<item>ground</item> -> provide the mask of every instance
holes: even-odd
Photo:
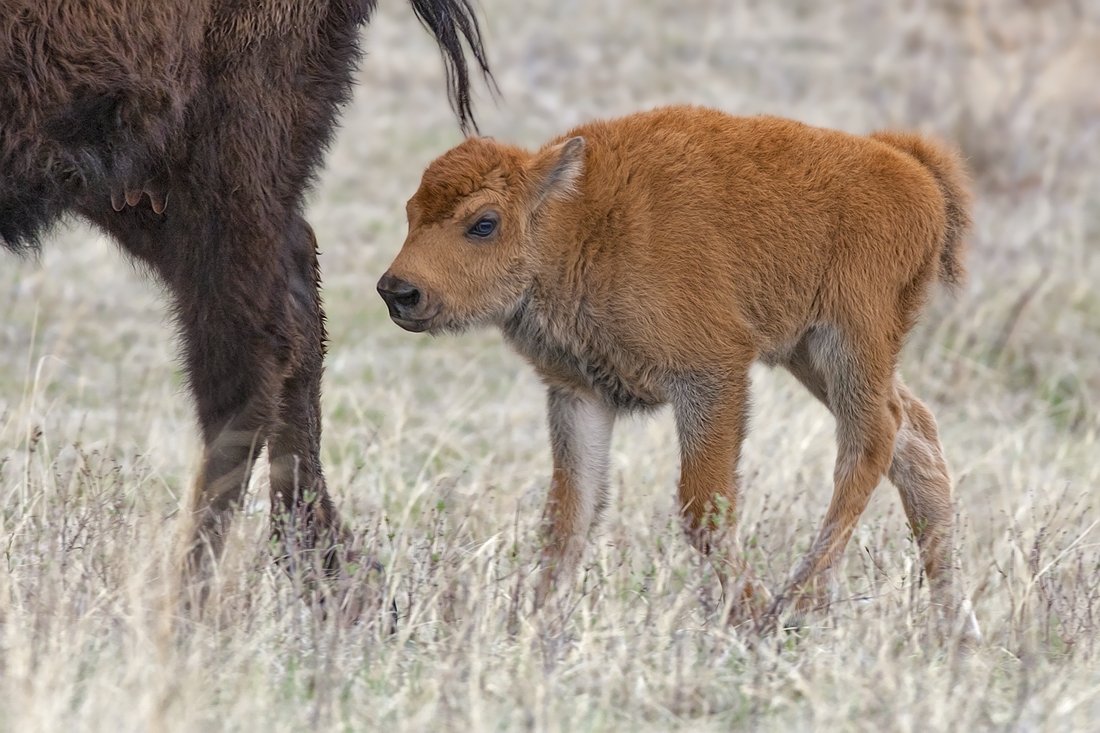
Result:
[[[957,487],[959,569],[985,635],[979,649],[961,656],[933,638],[915,548],[893,487],[881,485],[846,553],[839,596],[830,612],[796,632],[762,637],[727,628],[712,613],[719,594],[713,574],[680,536],[673,500],[678,458],[670,414],[619,423],[613,447],[613,500],[567,606],[530,616],[538,518],[550,473],[542,389],[533,374],[491,331],[437,339],[406,333],[390,323],[373,287],[405,237],[404,206],[429,161],[462,139],[445,102],[439,54],[404,2],[382,0],[353,102],[308,209],[321,244],[331,344],[325,379],[323,455],[329,482],[346,517],[384,563],[400,617],[393,636],[376,616],[347,629],[313,615],[270,559],[262,470],[220,570],[214,613],[198,626],[176,616],[171,567],[178,521],[198,459],[198,442],[160,289],[95,232],[75,225],[53,237],[37,261],[5,256],[0,286],[0,723],[4,730],[670,730],[1086,730],[1100,717],[1100,538],[1096,488],[1100,482],[1100,295],[1100,15],[1092,3],[1053,0],[780,2],[483,0],[480,10],[501,96],[480,88],[477,106],[482,133],[532,147],[584,120],[675,102],[707,104],[738,114],[774,113],[854,132],[901,126],[930,132],[962,145],[976,178],[976,229],[971,241],[970,282],[956,300],[938,291],[901,357],[904,379],[934,410]],[[778,589],[812,536],[831,494],[833,419],[784,372],[754,371],[752,429],[743,460],[743,542],[764,584]]]

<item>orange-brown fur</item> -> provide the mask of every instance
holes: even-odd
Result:
[[[734,117],[701,107],[674,107],[583,125],[532,153],[487,139],[470,138],[431,164],[408,208],[409,238],[379,286],[395,321],[409,330],[438,332],[494,323],[548,385],[554,471],[546,513],[548,541],[537,599],[540,604],[559,577],[568,578],[582,552],[585,535],[605,502],[608,440],[616,413],[672,403],[683,453],[679,496],[690,541],[713,560],[724,583],[739,578],[738,595],[752,595],[752,585],[731,538],[737,521],[739,456],[746,425],[750,366],[757,361],[787,367],[836,417],[838,449],[833,498],[817,540],[772,608],[794,598],[804,606],[837,562],[880,477],[887,476],[898,486],[937,602],[954,609],[961,601],[951,584],[953,519],[950,483],[933,416],[904,386],[896,372],[898,353],[936,279],[954,288],[961,283],[969,198],[963,164],[952,150],[919,135],[888,132],[857,136],[772,117]],[[470,233],[477,221],[495,218],[499,223],[488,238]]]

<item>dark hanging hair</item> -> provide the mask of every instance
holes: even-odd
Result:
[[[444,61],[446,76],[447,93],[464,133],[478,132],[471,105],[469,70],[462,43],[463,37],[483,77],[492,89],[496,89],[482,42],[479,24],[469,0],[410,0],[414,11],[421,22],[436,38]]]

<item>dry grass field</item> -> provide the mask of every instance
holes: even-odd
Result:
[[[906,730],[1100,730],[1100,158],[1100,6],[1090,0],[905,0],[893,3],[736,0],[481,0],[489,50],[503,96],[495,102],[483,87],[477,108],[483,133],[532,146],[580,121],[675,102],[707,104],[740,114],[774,113],[858,133],[895,125],[932,132],[962,144],[976,177],[977,206],[968,285],[957,301],[939,292],[902,355],[904,379],[934,410],[956,482],[959,566],[985,636],[979,649],[961,656],[932,639],[917,557],[895,490],[881,485],[846,553],[839,598],[829,612],[798,631],[760,638],[718,624],[715,576],[680,536],[673,496],[679,461],[671,415],[622,422],[613,443],[613,501],[569,599],[538,618],[530,616],[538,518],[550,474],[542,389],[530,370],[490,332],[435,339],[405,333],[391,323],[373,287],[406,234],[403,207],[428,162],[461,139],[446,104],[438,52],[403,1],[381,0],[357,92],[308,211],[321,242],[331,340],[324,395],[326,474],[345,515],[388,568],[387,589],[400,614],[394,635],[377,617],[344,629],[311,613],[269,558],[264,471],[239,516],[207,619],[196,625],[178,615],[172,573],[179,518],[198,459],[198,443],[159,289],[95,232],[77,225],[56,235],[38,261],[1,260],[0,298],[0,729],[16,731],[365,730]],[[743,540],[764,583],[777,589],[811,539],[832,491],[833,419],[788,374],[754,371],[753,427],[743,459]]]

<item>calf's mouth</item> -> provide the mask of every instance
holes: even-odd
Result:
[[[391,320],[397,325],[407,331],[415,333],[420,333],[429,330],[431,319],[407,319],[396,316],[391,313]]]

